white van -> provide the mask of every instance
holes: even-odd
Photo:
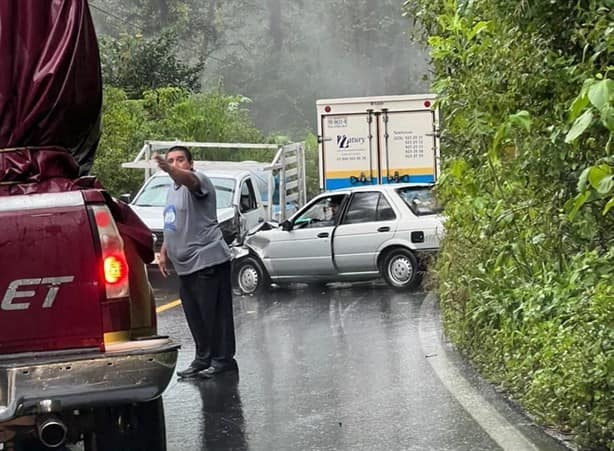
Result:
[[[236,240],[240,241],[242,234],[264,221],[266,217],[265,206],[261,193],[263,180],[252,171],[244,170],[215,170],[202,171],[210,178],[216,189],[217,212],[218,220],[223,232],[225,239],[229,245]],[[163,239],[163,212],[166,202],[167,192],[173,180],[164,171],[158,171],[148,179],[130,203],[131,207],[140,218],[152,231],[156,238],[156,252],[160,249]]]

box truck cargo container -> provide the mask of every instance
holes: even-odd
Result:
[[[439,175],[439,124],[438,111],[434,106],[435,98],[433,94],[407,95],[352,98],[327,99],[317,100],[319,155],[319,171],[320,189],[329,190],[369,184],[381,184],[407,182],[434,183]]]

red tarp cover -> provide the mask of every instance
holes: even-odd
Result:
[[[99,186],[95,180],[85,177],[91,168],[100,135],[100,122],[102,99],[102,88],[97,40],[86,0],[0,0],[0,197],[8,195],[73,190]],[[118,202],[114,209],[121,231],[135,240],[140,253],[145,261],[153,260],[151,233],[126,204]]]
[[[91,167],[100,131],[100,118],[102,95],[99,57],[96,36],[86,0],[2,0],[0,7],[0,148],[33,147],[59,147],[67,149],[81,167],[80,174],[86,174]],[[0,176],[6,182],[8,169],[4,164]]]

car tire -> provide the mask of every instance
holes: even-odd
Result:
[[[387,283],[393,288],[401,290],[414,287],[420,283],[420,277],[417,259],[411,251],[401,248],[397,248],[388,252],[383,259],[382,270],[382,274]]]
[[[94,412],[96,430],[92,433],[87,434],[84,440],[84,451],[116,450],[127,449],[138,451],[166,451],[166,437],[163,405],[161,397],[150,401],[142,403],[97,408]]]
[[[241,294],[246,295],[250,295],[260,293],[268,284],[268,278],[266,273],[260,262],[255,257],[248,256],[236,262],[234,273],[234,284]]]

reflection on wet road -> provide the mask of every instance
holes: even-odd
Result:
[[[240,368],[239,375],[226,374],[212,380],[174,381],[164,396],[169,450],[406,450],[488,450],[501,448],[464,409],[438,379],[420,345],[419,326],[421,308],[426,292],[396,292],[377,284],[336,285],[320,292],[306,288],[273,290],[258,297],[235,297],[235,316],[237,331],[237,360]],[[183,344],[178,367],[183,369],[193,357],[193,348],[181,307],[159,313],[159,332],[172,336]],[[539,437],[535,449],[560,449],[544,437]]]

